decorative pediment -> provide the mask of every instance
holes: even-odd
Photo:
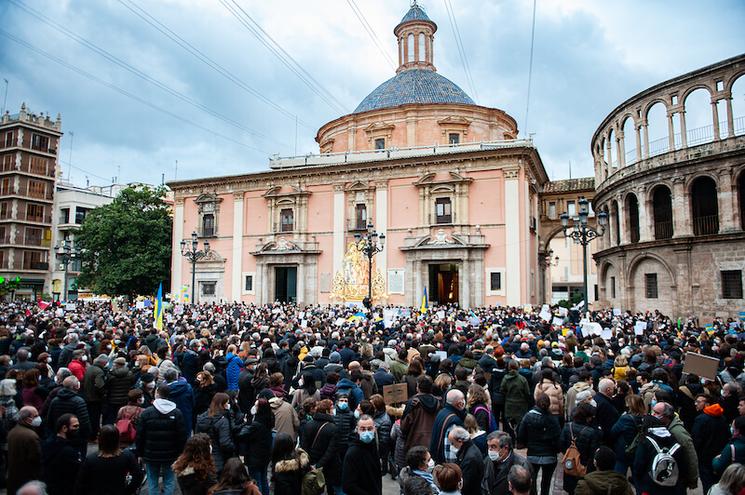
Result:
[[[345,185],[344,190],[347,191],[366,191],[372,187],[366,182],[362,181],[355,181]]]
[[[457,131],[461,132],[465,135],[467,135],[468,129],[473,121],[461,116],[449,116],[445,118],[438,120],[438,124],[442,129],[442,133],[445,134],[449,131]]]
[[[427,186],[435,187],[433,186],[450,185],[465,183],[469,183],[473,181],[473,178],[467,177],[462,175],[457,171],[449,171],[449,177],[442,180],[436,180],[436,174],[433,172],[428,173],[420,177],[413,185],[420,187]]]
[[[465,246],[466,244],[457,234],[449,233],[443,229],[439,229],[433,234],[435,235],[425,237],[416,243],[416,247],[433,246],[431,247],[438,246],[444,247]]]
[[[196,263],[224,263],[226,262],[225,258],[220,255],[216,250],[212,249],[206,253],[204,257],[200,258]]]
[[[386,138],[386,140],[390,140],[395,125],[391,123],[381,122],[374,122],[366,127],[364,129],[370,142],[377,138]]]
[[[267,243],[261,247],[260,252],[282,252],[303,251],[298,245],[284,237],[279,237],[275,240]]]
[[[223,201],[223,198],[219,197],[216,193],[202,193],[195,199],[195,203],[199,204],[210,203],[219,203]]]
[[[320,153],[323,154],[330,153],[332,152],[335,140],[334,138],[329,138],[320,143]]]
[[[288,198],[300,196],[307,196],[311,194],[310,192],[302,188],[300,184],[290,186],[290,190],[283,192],[282,187],[278,185],[270,187],[262,196],[266,198],[281,198],[286,197]]]

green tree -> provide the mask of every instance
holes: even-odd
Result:
[[[167,282],[170,267],[172,222],[168,205],[163,201],[166,191],[164,187],[154,188],[144,187],[123,189],[112,203],[90,210],[76,236],[77,246],[81,251],[82,270],[78,280],[80,286],[92,288],[94,292],[101,294],[119,295],[124,294],[131,296],[153,293],[160,282]]]

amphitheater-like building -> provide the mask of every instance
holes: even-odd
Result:
[[[714,316],[735,317],[745,309],[743,294],[743,274],[745,270],[745,76],[745,55],[740,55],[660,83],[630,98],[616,107],[599,126],[591,141],[595,170],[595,209],[609,214],[609,231],[596,242],[600,243],[594,257],[598,265],[599,304],[642,311],[655,309],[676,316],[695,315],[707,319]],[[706,119],[692,122],[696,104]]]

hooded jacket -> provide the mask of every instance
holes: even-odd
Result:
[[[140,415],[135,444],[138,455],[146,462],[157,463],[173,463],[183,450],[187,437],[187,429],[185,420],[182,412],[178,410],[175,403],[169,400],[158,398],[153,402],[153,406],[146,409]]]
[[[329,484],[338,483],[340,478],[340,464],[341,460],[338,455],[338,442],[337,427],[334,421],[334,417],[328,414],[322,413],[316,413],[311,421],[305,424],[303,433],[301,446],[308,454],[314,466],[323,468],[324,474]]]
[[[517,428],[516,437],[516,446],[527,446],[527,456],[555,456],[559,451],[559,445],[561,430],[558,419],[547,411],[542,410],[537,407],[533,407],[524,417]]]
[[[43,474],[42,478],[52,495],[63,495],[75,493],[75,483],[82,461],[78,447],[66,439],[55,435],[45,442],[42,449],[43,457]]]
[[[588,390],[592,390],[592,385],[585,381],[579,381],[567,390],[566,396],[565,405],[564,403],[566,413],[565,418],[567,420],[571,420],[573,416],[574,409],[576,408],[576,398],[579,393]]]
[[[516,371],[510,371],[502,380],[501,387],[501,391],[505,398],[505,417],[515,423],[519,422],[531,406],[532,398],[528,381]]]
[[[81,445],[86,442],[90,435],[91,429],[91,424],[86,403],[84,399],[77,393],[69,389],[62,387],[56,395],[56,396],[50,403],[44,423],[45,423],[49,436],[53,435],[57,419],[64,414],[69,413],[74,414],[78,419],[80,424],[79,435]]]
[[[193,413],[194,399],[192,387],[184,380],[178,380],[168,384],[170,391],[170,395],[169,399],[173,402],[178,410],[182,413],[188,432],[191,432],[193,425]]]
[[[364,400],[364,393],[360,387],[349,379],[344,377],[343,379],[339,380],[336,386],[337,393],[338,392],[346,393],[349,397],[349,409],[354,411],[362,400]]]
[[[407,452],[412,446],[423,446],[428,447],[432,436],[432,431],[439,406],[439,402],[436,397],[431,394],[420,393],[411,398],[407,403],[403,415],[400,427],[405,439],[405,448]]]
[[[87,402],[102,402],[105,397],[105,371],[102,367],[95,363],[85,371],[82,385],[83,393]]]
[[[275,418],[275,429],[277,433],[285,433],[291,436],[294,442],[297,438],[297,433],[299,425],[299,420],[295,411],[291,404],[277,397],[268,400]]]
[[[302,483],[304,474],[310,469],[310,462],[308,454],[301,449],[297,449],[293,458],[278,461],[273,467],[274,495],[296,495],[302,493]]]
[[[676,442],[680,444],[685,454],[685,464],[681,465],[681,477],[688,481],[688,486],[693,486],[697,483],[698,477],[698,460],[697,453],[692,440],[690,433],[686,430],[684,425],[677,415],[675,415],[667,428],[673,436]]]
[[[634,490],[624,475],[612,471],[595,471],[587,474],[584,478],[579,481],[575,490],[575,495],[594,495],[598,494],[607,495],[634,495]]]
[[[695,418],[691,431],[691,435],[695,450],[698,456],[698,461],[701,466],[705,466],[711,469],[712,461],[722,450],[727,444],[731,437],[728,422],[724,416],[724,409],[718,404],[713,404],[704,408],[703,412]]]
[[[116,406],[124,406],[128,401],[128,394],[135,382],[133,373],[126,366],[116,367],[111,371],[106,383],[108,399],[109,403]]]
[[[231,353],[226,354],[227,365],[226,369],[227,391],[238,391],[239,387],[239,378],[241,369],[243,366],[243,362],[239,356]]]
[[[235,454],[235,445],[233,439],[231,428],[232,424],[229,414],[223,414],[215,416],[209,416],[209,412],[205,412],[197,417],[196,433],[206,433],[210,437],[212,448],[212,455],[216,470],[219,474],[221,472],[225,461]]]

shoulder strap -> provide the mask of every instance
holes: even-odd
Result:
[[[573,423],[571,422],[569,423],[569,427],[570,433],[571,443],[575,443],[575,437],[573,433]]]
[[[659,446],[658,444],[651,436],[647,435],[646,437],[658,453],[661,453],[662,451]]]
[[[316,442],[320,433],[324,427],[328,424],[330,424],[327,422],[322,424],[317,432],[311,445],[311,449],[314,448]]]
[[[448,423],[449,419],[456,415],[453,413],[451,413],[447,416],[446,416],[443,422],[440,433],[439,434],[438,441],[441,442],[443,441],[443,436],[445,432],[445,429]]]
[[[730,443],[731,457],[731,458],[730,462],[733,463],[735,462],[735,448],[734,443]]]
[[[677,442],[668,452],[669,455],[673,456],[681,446]]]

